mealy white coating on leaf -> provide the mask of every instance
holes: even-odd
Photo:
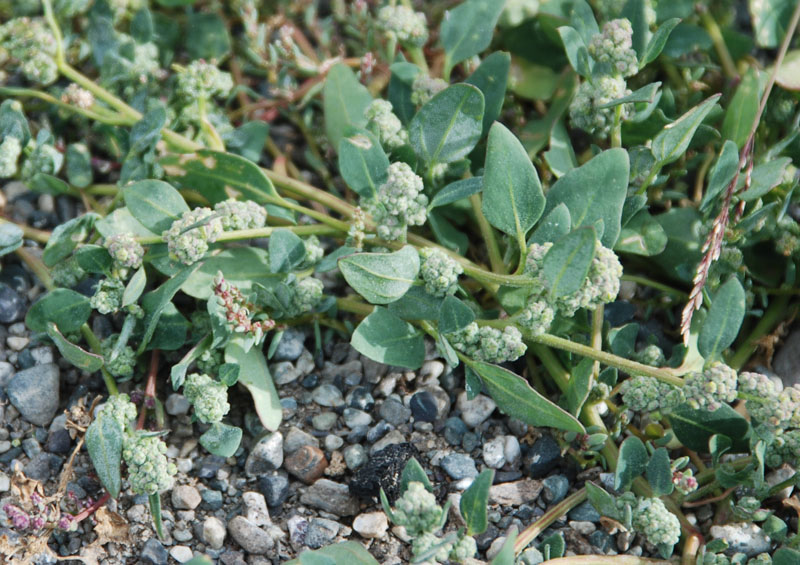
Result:
[[[566,316],[573,316],[578,309],[583,308],[595,310],[599,305],[609,303],[616,299],[620,288],[620,279],[623,273],[623,268],[615,253],[598,242],[595,255],[590,266],[589,273],[577,292],[557,298],[558,312]]]
[[[448,87],[448,83],[442,79],[431,77],[426,73],[419,73],[415,78],[412,84],[411,102],[419,107],[424,105],[437,94]]]

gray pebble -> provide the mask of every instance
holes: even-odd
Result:
[[[368,413],[358,409],[349,407],[344,409],[343,414],[344,421],[346,426],[352,429],[362,426],[369,426],[372,422],[372,417]]]
[[[569,487],[569,480],[564,475],[556,474],[548,477],[544,479],[543,484],[544,487],[543,492],[544,499],[549,503],[554,504],[560,502],[565,497]]]
[[[356,470],[365,464],[367,460],[367,453],[363,446],[359,444],[349,446],[343,450],[344,459],[349,470]]]
[[[345,403],[341,392],[335,385],[325,383],[319,386],[312,393],[312,398],[318,405],[328,407],[336,407],[341,406]]]
[[[181,394],[176,393],[172,393],[167,398],[165,402],[165,408],[168,414],[173,415],[180,415],[188,413],[191,407],[191,405],[186,397]]]
[[[241,548],[250,553],[257,555],[264,555],[274,547],[274,539],[265,531],[252,523],[242,516],[236,516],[229,521],[227,529],[231,536]]]
[[[305,536],[305,545],[313,549],[316,549],[332,543],[339,531],[340,525],[335,521],[323,518],[312,518],[309,523]]]
[[[48,426],[54,417],[59,405],[59,368],[55,363],[35,366],[16,373],[7,386],[7,391],[9,398],[14,406],[27,421],[39,426]]]
[[[284,457],[284,438],[280,432],[274,432],[260,439],[252,449],[245,462],[245,473],[250,477],[256,476],[280,468],[283,463]]]
[[[405,406],[399,401],[393,398],[389,398],[381,404],[379,411],[380,416],[389,423],[395,426],[399,426],[409,421],[411,414],[411,410]]]
[[[276,348],[272,359],[277,362],[284,361],[294,361],[298,359],[302,353],[304,348],[305,334],[301,331],[294,328],[287,328],[283,333],[281,339]]]
[[[478,473],[473,459],[466,455],[458,453],[452,453],[442,458],[440,465],[442,468],[452,479],[457,480],[476,477]]]

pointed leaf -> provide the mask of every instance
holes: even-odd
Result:
[[[239,382],[247,388],[253,398],[257,414],[261,423],[266,429],[273,431],[277,430],[282,420],[282,407],[264,356],[261,349],[254,347],[245,350],[241,342],[234,338],[225,346],[224,357],[226,363],[237,363],[240,367]]]
[[[721,95],[716,93],[700,104],[691,109],[675,121],[669,124],[653,139],[651,149],[656,161],[662,165],[670,163],[676,160],[685,153],[688,148],[694,133],[714,106]]]
[[[439,311],[438,326],[439,332],[447,334],[461,330],[475,320],[475,313],[463,302],[453,296],[446,296]]]
[[[342,139],[339,145],[339,152],[338,165],[342,177],[350,188],[362,197],[369,198],[376,196],[378,188],[386,181],[388,174],[389,160],[376,137],[365,130],[359,130]]]
[[[399,494],[401,496],[404,494],[410,482],[420,482],[429,492],[433,492],[433,487],[424,470],[415,457],[411,457],[405,465],[401,474]]]
[[[58,288],[41,297],[31,306],[26,315],[25,323],[32,332],[47,332],[47,322],[53,322],[59,327],[61,331],[69,334],[78,330],[88,319],[92,310],[89,299],[83,295],[70,289]]]
[[[579,290],[587,276],[596,251],[596,237],[595,230],[589,226],[574,231],[555,242],[545,256],[543,262],[543,275],[551,296],[555,298],[571,294]]]
[[[511,56],[504,52],[495,52],[484,59],[478,67],[464,82],[478,87],[484,95],[485,107],[482,125],[482,132],[486,133],[500,114],[505,96],[511,61]]]
[[[464,492],[460,501],[460,510],[467,527],[467,535],[472,536],[479,535],[485,532],[488,526],[488,507],[489,489],[492,484],[494,476],[494,469],[484,469],[480,474]]]
[[[359,253],[344,257],[339,260],[339,268],[348,284],[368,301],[374,304],[388,304],[402,297],[411,286],[416,278],[419,271],[419,254],[413,246],[408,245],[393,253]]]
[[[533,243],[542,244],[548,242],[554,242],[570,232],[572,223],[569,210],[566,205],[562,202],[549,211],[547,215],[541,220],[528,241],[529,245]]]
[[[306,252],[305,244],[301,238],[290,230],[284,229],[276,229],[269,238],[269,257],[270,271],[273,273],[286,273],[290,272],[299,266],[305,260]]]
[[[639,67],[643,68],[648,64],[657,58],[663,49],[671,32],[680,22],[680,18],[672,18],[661,23],[648,42],[643,53],[641,54]]]
[[[745,291],[737,278],[733,277],[719,288],[699,334],[698,347],[701,354],[708,361],[718,358],[725,349],[733,343],[737,336],[745,315],[746,308],[745,301]]]
[[[183,213],[190,209],[179,192],[168,183],[158,180],[142,180],[124,188],[122,192],[126,206],[135,219],[152,232],[159,234],[169,229],[172,223],[181,217]]]
[[[325,128],[325,132],[332,147],[338,148],[339,144],[349,127],[364,127],[367,121],[364,112],[373,99],[366,87],[360,83],[351,69],[342,63],[336,63],[328,72],[323,91],[323,101]]]
[[[720,132],[723,138],[733,140],[739,149],[743,147],[749,135],[750,129],[757,113],[765,84],[766,75],[752,68],[744,75],[736,88],[736,92],[727,107]]]
[[[445,75],[449,75],[449,69],[462,61],[480,53],[488,47],[492,39],[494,28],[505,4],[505,0],[466,0],[455,8],[446,12],[440,28],[440,38],[446,54],[446,66]]]
[[[483,187],[483,180],[481,176],[459,180],[449,184],[437,192],[431,201],[428,208],[429,210],[467,198],[472,195],[480,192]]]
[[[196,263],[196,264],[185,267],[171,278],[166,281],[158,288],[144,295],[142,302],[142,307],[145,313],[143,323],[145,330],[141,340],[138,352],[140,354],[145,350],[157,327],[161,315],[174,296],[189,277],[200,267],[202,263]]]
[[[230,457],[234,455],[240,445],[243,432],[241,428],[224,424],[220,422],[216,422],[204,433],[200,436],[199,442],[206,450],[215,455],[223,457]]]
[[[674,485],[672,481],[673,475],[670,462],[669,454],[666,448],[660,446],[653,454],[648,462],[645,474],[647,480],[655,496],[669,495],[674,489]]]
[[[98,477],[105,488],[113,498],[118,498],[121,487],[121,469],[123,438],[123,433],[118,423],[113,418],[101,416],[95,419],[90,425],[86,432],[85,439],[86,446]]]
[[[622,492],[629,488],[634,479],[642,475],[645,471],[648,460],[648,455],[647,450],[643,442],[637,436],[630,436],[620,446],[618,462],[615,477],[615,482],[614,486],[615,490]]]
[[[506,538],[500,550],[491,562],[491,565],[514,565],[516,561],[515,558],[515,552],[514,548],[516,541],[518,532],[516,526],[512,526],[506,536]]]
[[[103,357],[86,351],[77,345],[72,343],[64,337],[53,322],[48,322],[47,327],[47,334],[53,341],[61,354],[71,363],[76,367],[87,372],[94,372],[100,369],[104,363]]]

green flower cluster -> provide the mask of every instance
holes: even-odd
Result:
[[[168,489],[173,485],[173,477],[177,471],[176,466],[168,461],[166,456],[167,446],[160,437],[137,432],[126,436],[123,446],[122,455],[128,467],[128,480],[134,493],[152,495]]]
[[[170,255],[188,265],[195,263],[203,257],[208,250],[209,243],[213,243],[223,233],[223,225],[221,220],[210,208],[200,207],[183,213],[182,217],[172,223],[171,227],[162,234],[163,238],[167,242]]]
[[[411,102],[418,106],[422,106],[437,94],[449,86],[447,82],[440,78],[434,78],[425,73],[420,72],[415,78],[412,84]]]
[[[92,93],[82,88],[78,84],[72,83],[62,92],[61,101],[81,109],[87,109],[91,108],[95,101]]]
[[[476,322],[473,322],[461,330],[446,335],[452,346],[466,355],[476,360],[492,363],[501,363],[518,359],[525,353],[526,347],[522,340],[522,335],[516,327],[510,325],[505,327],[503,331],[487,326],[479,327]]]
[[[290,317],[294,317],[311,311],[318,306],[322,299],[323,295],[323,283],[319,279],[312,277],[307,277],[298,281],[293,288],[293,302],[294,314]]]
[[[643,534],[651,544],[661,547],[673,547],[679,540],[681,531],[678,518],[670,512],[659,498],[639,498],[636,505],[633,509],[632,524],[635,530]]]
[[[378,188],[377,202],[369,208],[377,227],[376,232],[379,237],[389,240],[404,240],[408,225],[422,225],[426,222],[428,198],[422,192],[424,187],[422,179],[414,173],[410,166],[402,162],[396,162],[389,165],[387,181]]]
[[[685,401],[683,390],[655,378],[642,376],[635,376],[623,381],[620,390],[624,405],[635,412],[646,413],[658,412],[664,415],[668,414],[673,409]]]
[[[130,401],[130,397],[124,393],[111,395],[105,403],[100,408],[98,415],[105,418],[110,418],[117,422],[122,432],[126,433],[128,429],[128,425],[137,418],[137,407]]]
[[[106,239],[104,244],[112,258],[115,264],[115,270],[137,269],[141,266],[145,251],[143,247],[138,243],[133,235],[129,233],[121,233],[113,235]]]
[[[689,405],[695,409],[704,409],[715,412],[722,404],[730,403],[736,399],[737,393],[738,380],[736,371],[724,364],[717,362],[701,373],[690,373],[684,380],[683,392]]]
[[[391,151],[400,147],[408,143],[408,134],[399,118],[394,114],[391,102],[380,99],[376,99],[369,105],[365,111],[365,116],[367,119],[367,128],[378,136],[381,143],[386,150]]]
[[[18,170],[17,162],[22,152],[22,146],[20,140],[15,137],[7,136],[0,143],[0,178],[9,178],[15,175]]]
[[[101,342],[101,353],[104,358],[105,367],[111,375],[124,379],[132,378],[136,362],[136,354],[132,347],[125,345],[112,360],[111,357],[119,336],[117,334],[113,334]]]
[[[384,31],[387,38],[408,46],[421,47],[427,42],[428,36],[427,20],[424,13],[418,12],[404,5],[384,6],[378,11],[377,22],[378,28]]]
[[[201,422],[210,424],[221,421],[228,412],[230,408],[227,398],[227,386],[204,374],[192,373],[187,376],[184,385],[184,395],[194,407],[195,416]]]
[[[624,78],[613,76],[603,75],[581,83],[570,105],[569,112],[571,121],[574,126],[602,139],[608,136],[614,124],[615,116],[615,107],[604,108],[600,107],[631,94],[631,90],[627,88]],[[620,117],[622,122],[631,114],[633,109],[631,104],[623,104]]]
[[[197,369],[204,373],[212,373],[216,372],[218,368],[224,361],[222,352],[218,349],[206,349],[199,357],[196,361]]]
[[[459,263],[440,249],[427,247],[419,250],[421,262],[419,273],[420,277],[424,282],[426,291],[433,296],[443,297],[454,292],[457,284],[458,277],[463,273],[463,269]]]
[[[324,256],[324,249],[320,244],[319,239],[316,235],[311,235],[304,240],[306,254],[304,262],[304,265],[311,266],[316,265]]]
[[[594,35],[588,47],[589,54],[600,64],[609,65],[611,70],[608,74],[623,77],[628,77],[634,75],[638,72],[638,60],[632,44],[633,29],[629,20],[624,18],[609,21],[603,27],[602,32]]]
[[[0,63],[9,59],[16,64],[26,79],[34,83],[45,85],[53,83],[58,77],[58,69],[54,58],[57,46],[56,40],[43,18],[20,17],[11,20],[0,26]]]
[[[121,307],[122,297],[125,287],[124,283],[120,280],[116,278],[107,277],[98,282],[94,294],[90,300],[91,307],[95,309],[102,314],[107,314],[116,313]]]
[[[661,348],[653,343],[645,347],[634,354],[634,359],[640,363],[655,367],[662,367],[666,362],[666,358]]]
[[[244,201],[239,201],[235,199],[229,199],[224,201],[217,203],[213,209],[218,213],[223,215],[220,219],[224,231],[252,229],[263,228],[266,224],[267,216],[267,212],[265,208],[250,200]]]
[[[27,156],[21,168],[21,175],[24,180],[29,180],[39,173],[54,175],[60,171],[64,161],[64,156],[52,143],[52,136],[46,130],[41,130],[38,135],[36,141],[29,141],[24,151]]]
[[[531,295],[528,298],[525,306],[517,316],[516,321],[534,336],[546,333],[549,329],[555,317],[555,310],[551,304],[540,295]]]
[[[230,93],[234,85],[231,74],[220,70],[217,66],[201,60],[194,60],[186,67],[180,70],[177,76],[177,92],[179,96],[188,101],[199,99],[209,100],[215,97],[225,97]]]
[[[86,272],[78,263],[74,255],[62,261],[60,261],[53,266],[50,272],[54,283],[60,287],[72,288],[87,276]]]
[[[752,558],[748,558],[747,554],[742,552],[738,552],[730,556],[720,553],[705,553],[699,565],[772,565],[773,561],[771,556],[767,553],[762,553]]]

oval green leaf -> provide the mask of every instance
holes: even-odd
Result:
[[[170,228],[171,224],[185,212],[190,209],[178,191],[168,183],[158,180],[144,180],[135,183],[123,189],[123,196],[125,203],[133,217],[149,230],[155,233],[160,234]]]
[[[48,322],[47,327],[47,334],[51,338],[61,354],[71,363],[76,367],[84,371],[90,372],[94,372],[100,369],[104,363],[103,357],[86,351],[77,345],[72,343],[64,337],[53,322]]]
[[[365,130],[360,130],[343,138],[339,144],[339,158],[338,163],[340,172],[347,185],[360,196],[368,198],[375,197],[379,186],[385,182],[388,176],[389,160],[375,136]]]
[[[485,50],[490,44],[494,28],[503,9],[505,2],[496,0],[467,0],[446,13],[440,28],[440,38],[446,54],[446,64],[445,75],[447,76],[454,65]]]
[[[100,416],[89,425],[85,435],[86,446],[98,477],[103,485],[112,497],[116,499],[119,495],[121,487],[121,466],[123,439],[123,433],[119,425],[113,418]]]
[[[211,453],[218,456],[225,457],[233,456],[241,443],[242,433],[242,429],[238,427],[227,425],[220,422],[216,422],[204,433],[200,436],[199,441],[204,448]]]
[[[620,446],[614,486],[615,490],[622,492],[628,489],[634,480],[645,472],[648,460],[648,452],[643,442],[637,436],[631,436],[624,440]]]
[[[367,120],[364,114],[366,109],[372,101],[372,97],[366,87],[360,83],[351,69],[342,63],[336,63],[328,72],[323,90],[323,101],[325,130],[328,140],[332,147],[338,148],[349,127],[363,128],[366,124]]]
[[[368,301],[374,304],[388,304],[401,298],[412,285],[419,271],[419,254],[413,246],[408,245],[393,253],[359,253],[343,257],[339,261],[339,268],[348,284]]]
[[[417,369],[422,366],[425,354],[425,349],[423,337],[413,326],[393,314],[384,308],[378,307],[357,326],[350,340],[352,347],[365,356],[375,361],[389,365],[394,365],[411,369]]]
[[[47,332],[47,322],[54,322],[62,332],[71,333],[78,330],[88,319],[92,309],[88,298],[81,294],[72,290],[63,288],[57,288],[44,296],[30,307],[25,319],[25,323],[33,332]]]
[[[485,532],[488,526],[488,507],[489,489],[492,484],[494,476],[494,470],[490,469],[485,469],[480,474],[463,493],[460,502],[460,510],[467,527],[467,535],[473,536],[481,534]]]
[[[549,290],[552,297],[556,298],[574,293],[580,288],[587,276],[596,251],[596,237],[594,227],[585,227],[577,229],[556,241],[544,257],[543,264],[543,274]]]
[[[282,409],[279,397],[267,365],[266,360],[261,349],[255,347],[245,350],[239,340],[233,338],[225,348],[224,357],[226,363],[237,363],[240,367],[239,378],[238,382],[245,386],[251,394],[260,421],[265,428],[271,431],[276,431],[282,421]]]
[[[733,277],[720,287],[716,294],[699,334],[698,347],[701,355],[708,361],[716,359],[727,347],[731,345],[737,336],[745,315],[746,308],[745,301],[745,291],[737,278]]]

